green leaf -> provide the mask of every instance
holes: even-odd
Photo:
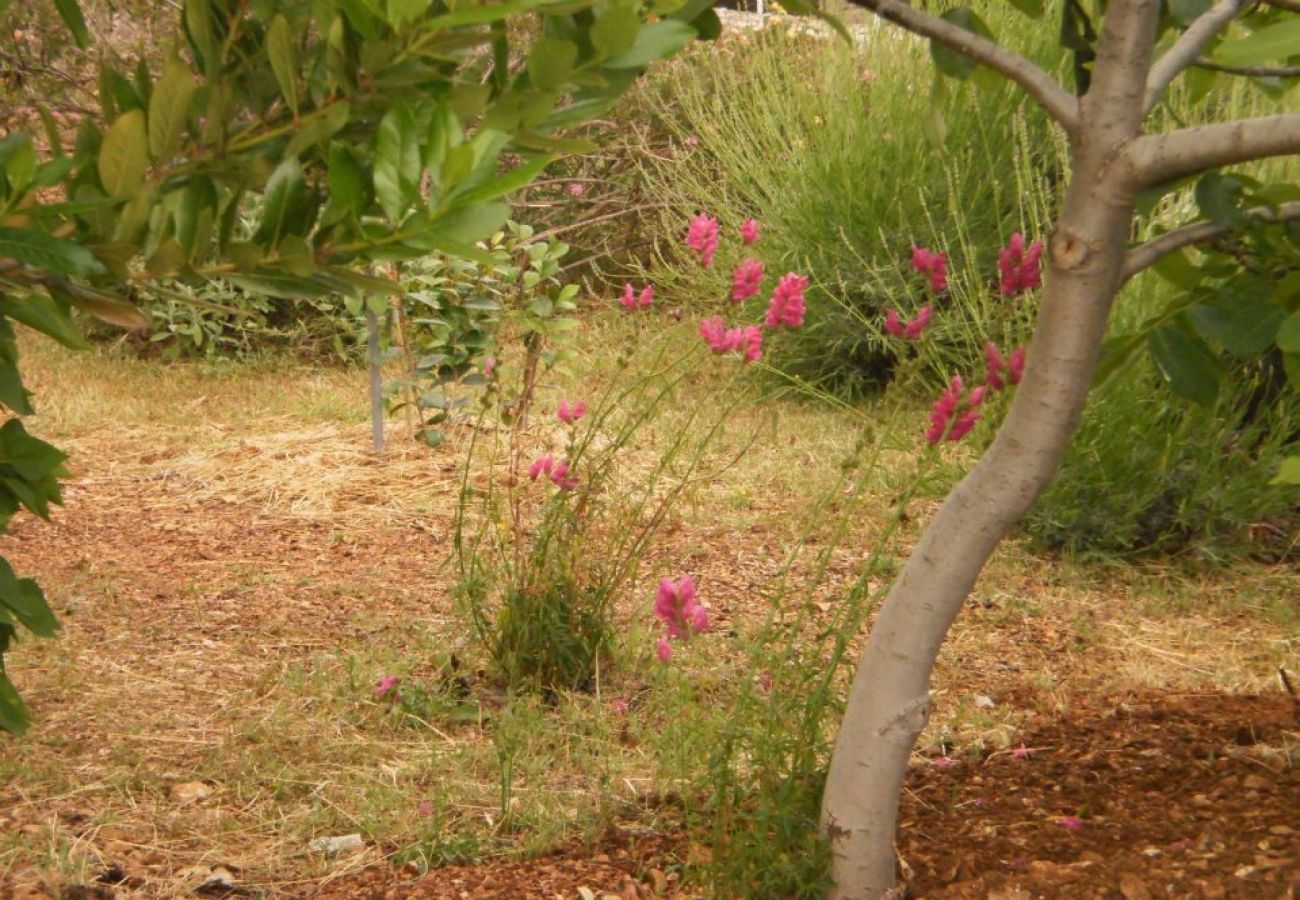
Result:
[[[120,115],[104,135],[98,158],[98,172],[105,191],[112,197],[123,198],[134,194],[143,182],[149,160],[145,116],[140,110],[134,109]]]
[[[925,133],[931,144],[937,149],[941,149],[946,141],[948,129],[944,112],[946,101],[946,81],[941,77],[935,77],[932,86],[924,126]]]
[[[590,30],[590,39],[600,57],[614,56],[628,50],[634,45],[641,23],[636,4],[622,0],[608,4],[603,12],[598,15]]]
[[[150,156],[157,161],[163,161],[173,156],[178,148],[187,123],[190,105],[196,89],[196,85],[188,68],[177,60],[171,60],[165,65],[163,75],[154,87],[150,98],[148,120],[148,139]]]
[[[373,179],[376,197],[392,223],[398,222],[414,200],[421,167],[417,132],[408,107],[403,103],[390,109],[380,122],[376,136]]]
[[[30,723],[30,713],[4,671],[0,667],[0,729],[13,734],[21,734],[25,732]],[[3,662],[2,653],[0,653],[0,662]],[[0,629],[7,627],[0,624]]]
[[[20,133],[14,133],[3,139],[3,149],[0,153],[0,161],[12,192],[17,195],[30,185],[35,177],[38,166],[38,157],[36,151],[27,135]]]
[[[431,0],[387,0],[387,20],[394,29],[400,29],[409,22],[413,22],[425,14],[430,6]]]
[[[1244,184],[1236,177],[1218,172],[1209,172],[1198,181],[1195,190],[1195,198],[1202,215],[1216,222],[1227,224],[1235,224],[1241,220],[1241,203],[1244,192]]]
[[[463,5],[454,12],[432,18],[423,24],[424,28],[432,31],[466,25],[486,24],[496,21],[509,19],[519,13],[525,12],[550,3],[553,0],[507,0],[499,3],[486,3],[482,5]]]
[[[640,27],[634,43],[629,49],[606,60],[603,66],[612,69],[637,69],[645,67],[654,61],[672,56],[697,36],[696,30],[685,23],[670,19],[665,19]]]
[[[48,336],[72,349],[81,350],[89,349],[89,345],[68,316],[51,296],[43,294],[28,294],[24,295],[8,295],[0,298],[0,311],[7,317],[24,324]]]
[[[1217,397],[1220,381],[1221,367],[1217,359],[1200,339],[1190,335],[1178,325],[1170,324],[1152,330],[1148,336],[1148,346],[1155,362],[1174,392],[1202,406],[1210,406]]]
[[[1252,358],[1266,351],[1272,344],[1285,314],[1272,300],[1272,286],[1252,277],[1235,279],[1220,289],[1213,304],[1199,304],[1186,310],[1188,318],[1200,334],[1219,343],[1229,352],[1240,358]]]
[[[331,144],[328,156],[327,178],[330,194],[330,201],[332,205],[359,216],[364,210],[366,191],[363,172],[347,146],[341,143],[336,142]]]
[[[967,79],[979,65],[969,57],[933,40],[930,43],[931,54],[937,69],[946,76],[958,79]],[[970,8],[961,7],[943,12],[941,18],[963,29],[992,41],[993,36],[985,23]]]
[[[72,34],[77,46],[83,50],[89,47],[90,39],[88,31],[78,0],[55,0],[55,5],[61,18]]]
[[[1270,485],[1300,485],[1300,456],[1292,456],[1284,459],[1275,478],[1270,481]]]
[[[1300,354],[1300,311],[1290,315],[1279,327],[1276,334],[1276,345],[1285,353],[1295,353]]]
[[[501,175],[455,198],[457,206],[466,206],[481,203],[511,194],[532,183],[543,170],[555,159],[551,156],[543,156],[532,159]]]
[[[570,41],[551,37],[542,37],[535,42],[530,52],[527,63],[529,75],[534,85],[543,90],[557,90],[564,86],[571,74],[578,54],[578,46]]]
[[[275,15],[267,32],[266,43],[267,52],[273,73],[281,91],[294,117],[298,116],[297,76],[298,68],[297,52],[290,27],[283,15]]]
[[[0,557],[0,606],[12,611],[16,619],[34,634],[41,637],[53,637],[58,631],[59,625],[41,590],[34,580],[27,578],[18,578],[6,560]]]
[[[296,157],[290,157],[283,160],[268,179],[264,195],[264,207],[263,216],[254,238],[256,242],[272,247],[276,246],[285,232],[287,223],[295,218],[303,201],[305,178],[302,168]]]
[[[81,309],[88,314],[106,323],[130,330],[142,330],[148,328],[151,323],[149,316],[134,304],[114,296],[73,284],[70,290],[59,292],[60,298]]]
[[[1042,17],[1044,10],[1044,4],[1043,0],[1008,0],[1021,13],[1031,18],[1036,20]]]
[[[0,227],[0,256],[14,259],[47,273],[75,276],[103,275],[106,270],[90,251],[75,242],[53,236],[41,231]]]
[[[1255,65],[1282,60],[1300,54],[1300,17],[1292,16],[1281,21],[1264,27],[1246,37],[1222,42],[1213,54],[1214,61],[1228,66]]]

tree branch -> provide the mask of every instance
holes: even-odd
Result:
[[[1286,10],[1291,12],[1300,13],[1300,0],[1262,0],[1265,4],[1280,9]]]
[[[868,9],[880,17],[918,35],[929,38],[999,73],[1019,85],[1053,117],[1068,132],[1073,132],[1077,124],[1078,100],[1046,72],[1029,60],[994,42],[942,19],[917,10],[900,0],[849,0],[852,4]]]
[[[1124,163],[1130,167],[1137,190],[1209,169],[1268,157],[1300,153],[1300,113],[1286,113],[1181,129],[1167,133],[1141,136],[1131,142],[1123,152]]]
[[[1300,65],[1288,66],[1230,66],[1217,63],[1205,57],[1201,57],[1194,63],[1195,67],[1227,74],[1248,77],[1272,77],[1283,78],[1300,76]]]
[[[1122,284],[1153,265],[1166,255],[1191,245],[1215,240],[1237,230],[1234,226],[1219,222],[1197,222],[1160,235],[1132,249],[1126,254],[1122,271]],[[1264,207],[1246,211],[1245,216],[1265,223],[1274,224],[1300,218],[1300,200],[1279,205],[1276,210]]]
[[[1245,0],[1220,0],[1194,20],[1152,67],[1148,76],[1143,109],[1144,115],[1150,112],[1163,96],[1168,85],[1183,71],[1196,62],[1206,44],[1232,20],[1244,5]]]

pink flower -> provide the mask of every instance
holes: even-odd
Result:
[[[383,699],[387,698],[395,700],[399,698],[396,689],[400,679],[396,676],[390,675],[382,678],[377,682],[375,693],[376,699]]]
[[[616,698],[611,701],[611,709],[615,714],[622,715],[627,714],[630,709],[630,701],[625,698]]]
[[[968,434],[974,427],[978,420],[982,418],[982,414],[968,409],[957,416],[953,422],[952,426],[947,435],[947,440],[955,442],[960,440]]]
[[[743,244],[747,245],[751,244],[759,238],[760,234],[760,227],[758,222],[751,218],[746,220],[741,227],[741,232]]]
[[[489,356],[484,361],[482,372],[485,378],[492,379],[497,362],[495,357]]]
[[[701,264],[706,267],[711,265],[718,243],[718,220],[704,213],[700,213],[689,222],[686,244],[699,254]]]
[[[629,282],[626,282],[619,303],[626,311],[634,311],[637,307],[637,302],[633,285]]]
[[[903,338],[905,333],[904,327],[900,320],[900,315],[896,309],[891,308],[886,312],[885,323],[885,331],[896,338]]]
[[[931,290],[936,293],[943,291],[947,288],[946,256],[939,252],[913,246],[912,251],[911,264],[916,271],[928,277]]]
[[[805,308],[804,292],[808,286],[809,278],[788,272],[778,282],[771,298],[764,322],[768,328],[776,328],[782,325],[793,327],[801,326],[804,322]]]
[[[696,588],[692,578],[688,575],[675,580],[663,578],[656,593],[654,613],[665,625],[669,638],[687,639],[708,629],[710,624],[707,610],[696,600]]]
[[[920,308],[916,316],[905,325],[904,330],[904,337],[909,340],[914,340],[918,338],[931,321],[932,315],[932,308],[928,305]]]
[[[985,383],[994,390],[1000,390],[1006,385],[1001,376],[1001,372],[1006,366],[998,348],[993,342],[989,341],[986,344],[986,372]]]
[[[725,321],[721,315],[703,319],[699,326],[699,333],[709,346],[716,353],[727,352],[731,348],[727,346],[726,329]]]
[[[1014,385],[1018,385],[1021,381],[1023,377],[1026,360],[1026,349],[1022,346],[1012,351],[1007,361],[1008,381]]]
[[[585,194],[585,186],[579,182],[571,182],[567,188],[568,192],[571,196],[580,197]]]
[[[1036,241],[1026,249],[1024,237],[1018,232],[1011,237],[1008,246],[999,251],[998,264],[1001,277],[1000,282],[1001,294],[1008,296],[1013,296],[1023,291],[1039,287],[1041,283],[1041,256],[1044,248],[1042,241]]]
[[[967,401],[968,407],[975,407],[981,405],[986,392],[986,386],[980,385],[971,391]]]
[[[572,404],[568,400],[560,399],[558,406],[557,417],[566,424],[572,424],[582,418],[586,413],[585,401],[579,400]]]
[[[1012,751],[1012,758],[1016,760],[1024,760],[1031,756],[1031,751],[1022,744],[1020,746]]]
[[[670,643],[667,638],[662,638],[658,640],[656,652],[658,659],[663,663],[667,663],[672,659],[673,651]]]
[[[935,767],[944,768],[950,767],[957,762],[946,754],[933,759],[932,763]]]
[[[548,473],[551,480],[557,487],[564,491],[573,491],[578,485],[578,479],[576,477],[569,477],[569,465],[562,461],[555,464],[553,469]]]
[[[418,806],[418,812],[423,817],[428,817],[434,814],[434,805],[430,800],[426,799],[420,802]]]
[[[1077,816],[1070,815],[1057,818],[1057,823],[1063,827],[1074,830],[1081,829],[1085,823]]]
[[[534,461],[530,466],[528,472],[530,480],[535,480],[543,474],[550,476],[553,470],[555,463],[553,456],[550,453]]]
[[[743,361],[747,364],[757,361],[762,355],[762,342],[763,338],[761,326],[756,325],[749,325],[744,328],[742,332]]]
[[[749,258],[739,264],[733,272],[733,284],[731,298],[733,302],[741,302],[754,296],[758,293],[764,274],[764,267],[761,261],[753,258]]]
[[[964,387],[961,377],[955,375],[947,388],[933,406],[930,418],[930,425],[924,434],[928,443],[935,444],[945,438],[950,441],[959,441],[968,434],[982,417],[982,413],[975,410],[984,398],[983,390],[978,388],[972,392],[965,404],[961,403],[961,395]]]
[[[654,290],[653,285],[647,284],[640,293],[638,298],[637,303],[640,308],[647,308],[652,305],[654,298]]]

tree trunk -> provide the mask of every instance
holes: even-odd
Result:
[[[1157,4],[1148,0],[1115,0],[1105,20],[1091,89],[1080,104],[1079,119],[1071,137],[1072,178],[1050,244],[1048,273],[1025,372],[1001,429],[985,455],[946,499],[893,586],[873,626],[853,686],[832,758],[821,815],[833,849],[833,898],[874,898],[888,895],[895,882],[894,840],[898,805],[911,751],[929,716],[929,681],[942,641],[995,546],[1028,509],[1056,473],[1084,407],[1113,299],[1120,285],[1138,183],[1121,150],[1140,133],[1144,89],[1155,33]]]

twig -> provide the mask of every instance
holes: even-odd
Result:
[[[1209,221],[1190,224],[1158,236],[1130,250],[1126,256],[1122,272],[1121,284],[1153,265],[1166,255],[1191,245],[1215,240],[1237,230],[1234,225]],[[1252,209],[1244,214],[1247,219],[1254,219],[1264,223],[1273,224],[1286,221],[1300,217],[1300,201],[1295,201],[1278,206],[1277,210],[1266,208]]]
[[[1149,113],[1160,100],[1169,84],[1183,71],[1197,61],[1206,43],[1226,27],[1244,5],[1245,0],[1220,0],[1194,20],[1169,49],[1152,67],[1148,75],[1143,110],[1144,114]]]

